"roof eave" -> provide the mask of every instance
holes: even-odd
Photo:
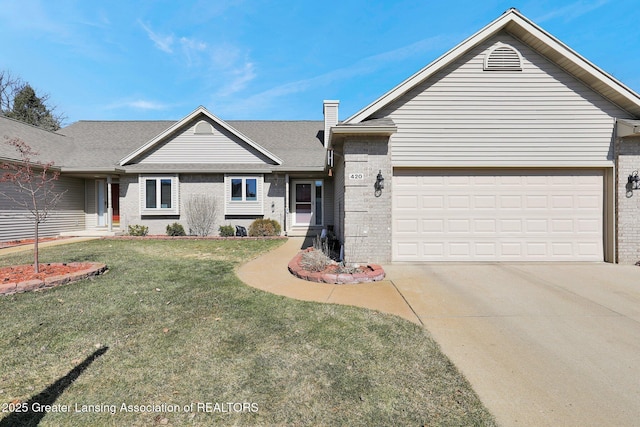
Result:
[[[640,137],[640,120],[636,120],[618,119],[616,125],[617,123],[616,130],[616,134],[619,138],[623,138],[631,136],[632,137]]]

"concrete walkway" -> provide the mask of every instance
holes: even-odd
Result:
[[[44,248],[52,246],[56,246],[60,245],[80,242],[90,240],[98,239],[99,237],[92,236],[94,237],[73,237],[65,238],[42,242],[39,243],[39,248]],[[0,249],[0,256],[8,254],[33,250],[33,243],[29,243],[31,244],[26,244],[1,248]]]
[[[443,351],[466,377],[483,402],[502,426],[640,426],[640,267],[599,263],[561,264],[396,264],[384,265],[388,280],[372,284],[350,285],[324,285],[299,280],[289,274],[286,265],[302,246],[302,239],[291,238],[285,245],[242,266],[237,273],[245,283],[270,292],[298,299],[360,306],[395,314],[425,327],[440,345]]]
[[[283,245],[239,267],[237,274],[242,281],[251,286],[276,294],[301,300],[359,306],[397,315],[415,323],[421,322],[391,281],[387,280],[378,282],[349,285],[338,285],[315,283],[296,278],[288,271],[287,264],[303,247],[304,237],[292,237]]]

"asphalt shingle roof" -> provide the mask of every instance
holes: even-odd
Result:
[[[0,116],[0,158],[5,159],[21,159],[16,149],[6,142],[14,138],[19,138],[30,146],[34,151],[38,152],[38,156],[31,160],[37,160],[43,162],[53,161],[58,166],[63,165],[66,157],[66,153],[73,152],[76,148],[74,140],[57,133],[46,131],[37,127],[29,125],[19,121]]]
[[[118,164],[121,159],[138,149],[176,123],[176,121],[80,121],[61,129],[56,133],[49,132],[0,116],[0,136],[20,137],[39,151],[41,160],[53,160],[56,164],[65,168],[76,170],[106,169],[124,169]],[[282,165],[270,167],[279,170],[322,169],[325,163],[325,150],[323,146],[323,121],[227,121],[228,124],[283,160]],[[211,170],[212,165],[176,165],[164,165],[165,170]],[[9,158],[16,158],[16,151],[4,144],[0,149],[0,157]],[[149,170],[147,166],[131,165],[124,168],[133,171]],[[227,165],[215,168],[222,170],[230,170],[243,165]]]

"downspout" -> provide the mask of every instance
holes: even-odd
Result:
[[[113,217],[112,194],[112,177],[107,175],[107,219],[108,231],[111,232],[113,231],[113,220],[112,215]]]
[[[613,187],[613,212],[612,225],[614,235],[613,242],[613,248],[611,248],[611,257],[612,263],[617,264],[619,263],[618,254],[618,250],[619,240],[618,236],[619,232],[618,227],[618,193],[619,181],[618,176],[619,149],[620,141],[618,137],[618,118],[614,118],[614,123],[613,138],[614,148],[613,146],[614,165],[612,173]],[[604,239],[608,241],[610,239]],[[609,210],[607,209],[607,214]]]

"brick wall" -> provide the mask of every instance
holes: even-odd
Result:
[[[616,146],[617,162],[616,193],[617,231],[617,261],[622,264],[633,264],[640,260],[640,190],[635,190],[632,194],[627,191],[628,176],[640,168],[640,138],[627,138],[617,141]]]
[[[360,263],[373,262],[378,263],[391,261],[391,180],[392,176],[391,155],[388,143],[388,137],[353,137],[345,140],[343,145],[344,165],[344,236],[345,258],[346,262],[355,262]],[[380,195],[376,198],[374,187],[379,170],[385,179],[385,186]],[[352,173],[356,174],[356,178],[350,177]],[[362,179],[358,179],[358,174],[362,174]]]

